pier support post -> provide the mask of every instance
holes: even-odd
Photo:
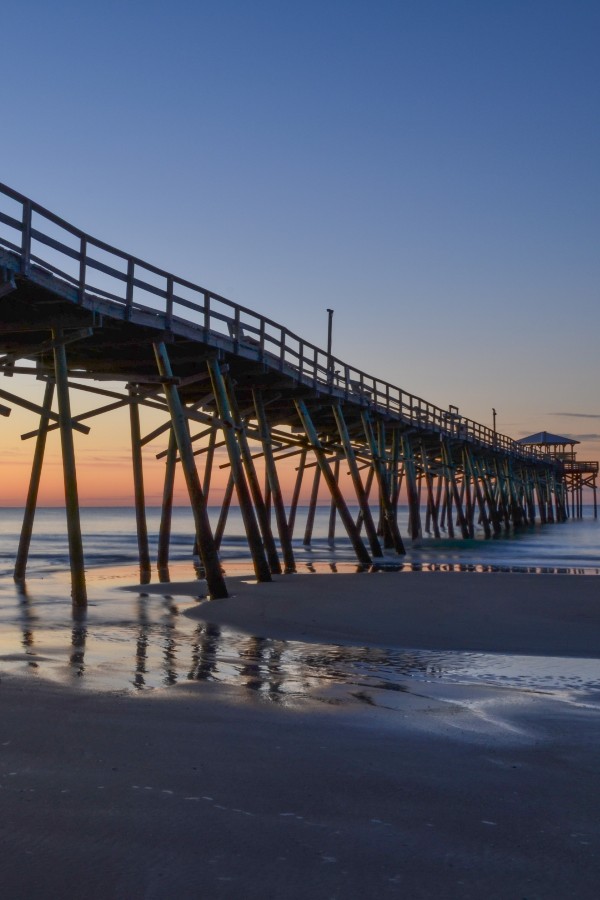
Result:
[[[247,484],[249,489],[262,538],[262,546],[272,574],[282,574],[282,569],[271,527],[269,510],[263,496],[246,434],[246,422],[242,419],[235,394],[234,386],[228,375],[223,381],[231,414],[234,424]]]
[[[317,504],[321,473],[321,468],[317,465],[315,470],[307,514],[303,543],[304,547],[310,547],[311,543]]]
[[[493,486],[491,482],[489,468],[486,461],[480,460],[473,454],[472,461],[475,468],[476,474],[481,480],[484,499],[487,504],[488,515],[491,525],[494,537],[497,537],[501,532],[501,525],[497,505],[494,496]]]
[[[56,325],[52,330],[56,388],[59,417],[59,425],[61,440],[67,523],[73,603],[78,606],[87,606],[87,595],[79,508],[73,433],[68,382],[68,369],[62,327]]]
[[[410,439],[407,435],[403,435],[402,439],[403,445],[404,469],[406,479],[407,495],[409,507],[409,528],[410,536],[413,541],[422,538],[422,528],[421,524],[419,496],[414,458],[412,445]]]
[[[219,417],[224,424],[224,433],[232,474],[236,489],[252,558],[255,573],[258,581],[267,582],[271,581],[271,574],[251,500],[250,493],[245,477],[240,450],[235,433],[235,427],[225,385],[219,364],[217,360],[213,359],[207,362]]]
[[[365,528],[372,555],[376,557],[381,557],[382,553],[368,501],[367,495],[361,480],[356,458],[342,410],[340,404],[333,404],[333,411],[348,466]]]
[[[24,580],[33,528],[42,468],[49,422],[48,414],[51,410],[55,387],[54,381],[50,379],[46,382],[43,404],[43,410],[40,420],[40,427],[37,435],[30,480],[24,514],[14,571],[14,580],[19,581]]]
[[[331,548],[335,546],[336,511],[336,504],[332,495],[330,507],[328,530],[328,544]],[[333,474],[336,483],[339,487],[340,462],[339,458],[335,458]]]
[[[165,465],[165,473],[158,541],[157,556],[157,568],[159,572],[167,570],[169,563],[169,552],[171,531],[173,496],[177,451],[177,443],[173,429],[171,426]]]
[[[286,516],[281,488],[274,458],[270,429],[265,409],[262,393],[253,388],[253,399],[256,413],[259,432],[263,448],[268,485],[271,493],[284,563],[285,572],[289,574],[295,572],[296,568],[288,522]]]
[[[234,480],[232,474],[230,473],[225,490],[222,504],[217,525],[215,531],[215,541],[217,548],[220,548],[224,533],[234,488]]]
[[[129,402],[134,492],[136,521],[140,571],[140,582],[144,584],[149,582],[151,572],[148,535],[145,508],[145,502],[139,409],[135,387],[129,387],[130,404]]]
[[[429,522],[433,524],[434,538],[440,539],[440,534],[438,520],[438,510],[434,496],[433,482],[433,478],[430,467],[427,449],[423,441],[420,441],[421,459],[426,487],[427,499],[426,531],[429,531]]]
[[[206,504],[195,463],[187,421],[178,391],[172,380],[173,375],[166,347],[163,342],[158,342],[153,345],[159,374],[169,380],[165,381],[164,390],[189,495],[194,518],[200,555],[205,572],[208,587],[212,598],[226,598],[228,594],[220,565],[216,546],[210,526]]]
[[[316,459],[332,497],[335,501],[338,512],[352,544],[358,560],[362,565],[371,565],[371,559],[361,539],[353,519],[349,511],[333,472],[330,466],[305,402],[301,400],[295,400],[295,405],[303,427],[315,453]]]
[[[405,555],[406,551],[399,530],[394,504],[393,493],[390,483],[394,484],[394,478],[388,479],[384,461],[382,460],[368,412],[363,411],[361,415],[363,426],[369,449],[371,453],[372,465],[377,480],[384,521],[384,532],[387,530],[391,538],[393,549],[399,554]]]
[[[288,524],[290,540],[292,540],[294,530],[296,515],[300,494],[303,478],[306,461],[307,453],[306,449],[302,449],[300,459],[299,465],[293,491],[288,520]]]

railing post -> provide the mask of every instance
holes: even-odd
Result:
[[[87,257],[87,240],[85,236],[82,236],[80,240],[79,278],[79,303],[82,304],[85,296]]]
[[[129,321],[132,315],[133,297],[134,283],[133,285],[134,278],[135,264],[133,258],[128,259],[127,271],[126,294],[126,304],[125,319]]]
[[[280,371],[283,371],[285,358],[285,335],[286,333],[284,328],[280,328],[280,355],[279,359],[280,367]]]
[[[22,235],[21,250],[21,273],[27,274],[30,266],[31,244],[31,232],[32,214],[31,201],[24,199],[23,204]]]
[[[169,275],[168,274],[167,279],[166,308],[165,317],[165,331],[172,331],[173,305],[173,297],[174,291],[173,280],[173,276]]]
[[[204,304],[203,317],[204,339],[207,341],[210,330],[210,294],[205,291],[203,295],[204,297]]]

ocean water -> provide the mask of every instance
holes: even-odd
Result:
[[[416,544],[405,538],[407,553],[405,557],[387,556],[389,565],[417,568],[465,568],[600,574],[600,520],[594,520],[592,507],[585,507],[583,519],[571,519],[564,523],[531,526],[497,538],[485,539],[480,529],[473,540],[425,537]],[[81,514],[85,561],[88,568],[111,565],[135,565],[138,559],[134,508],[108,507],[104,508],[83,508]],[[317,509],[311,547],[306,549],[302,544],[307,510],[301,507],[298,512],[295,530],[294,550],[299,568],[331,566],[351,566],[355,561],[353,550],[340,522],[337,522],[333,546],[328,543],[329,506]],[[67,570],[69,565],[65,513],[61,508],[42,508],[37,511],[28,567],[31,573]],[[21,509],[5,508],[0,510],[0,576],[11,575],[23,516]],[[241,516],[238,508],[231,508],[220,556],[225,567],[251,564]],[[171,548],[171,560],[175,563],[192,563],[194,526],[190,508],[178,507],[173,509]],[[151,559],[156,560],[156,546],[160,520],[160,508],[148,508],[147,514]],[[407,508],[400,508],[400,526],[403,537],[407,532]],[[214,528],[220,511],[213,507],[209,515]]]
[[[292,704],[310,699],[327,703],[364,702],[391,710],[402,692],[450,689],[457,685],[488,685],[554,697],[592,709],[600,709],[600,660],[423,650],[403,647],[368,648],[272,640],[189,619],[181,613],[196,603],[193,598],[122,590],[123,584],[135,584],[139,577],[134,510],[125,508],[83,509],[82,523],[88,580],[89,606],[83,611],[72,608],[70,599],[66,529],[63,509],[39,509],[36,519],[26,586],[18,588],[11,577],[23,511],[4,508],[0,517],[0,677],[21,676],[54,680],[80,690],[147,691],[192,681],[226,685],[269,702]],[[587,508],[585,519],[525,529],[509,537],[485,540],[482,535],[470,541],[425,538],[400,560],[391,560],[396,568],[432,570],[507,571],[600,575],[600,524]],[[295,547],[299,571],[352,571],[356,566],[350,546],[338,525],[334,547],[328,544],[329,508],[318,510],[311,549],[301,546],[306,510],[299,510]],[[188,509],[178,508],[173,513],[171,577],[175,580],[195,578],[192,517]],[[226,575],[251,570],[239,511],[233,508],[221,553]],[[155,559],[159,509],[149,509],[148,518],[152,555]],[[199,581],[198,596],[204,595],[204,583]]]

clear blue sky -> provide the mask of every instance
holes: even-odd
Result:
[[[334,351],[341,357],[443,406],[456,403],[466,415],[491,425],[491,406],[498,410],[498,428],[516,437],[543,429],[589,437],[581,451],[600,457],[600,421],[598,341],[600,274],[598,243],[600,231],[600,3],[589,0],[405,0],[370,2],[242,0],[103,3],[23,0],[3,3],[0,67],[3,101],[0,179],[96,236],[276,318],[311,341],[326,344],[326,306],[334,307]]]

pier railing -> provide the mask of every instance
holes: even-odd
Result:
[[[293,333],[275,321],[209,290],[172,274],[94,238],[7,186],[0,184],[0,245],[20,257],[20,272],[26,276],[39,268],[71,286],[79,302],[88,304],[95,297],[114,305],[116,315],[128,321],[137,311],[155,314],[158,327],[170,331],[179,323],[197,328],[201,340],[223,347],[251,359],[255,358],[314,388],[329,391],[334,397],[375,409],[424,432],[434,432],[511,454],[518,459],[548,461],[545,456],[488,427],[463,416],[453,407],[446,410],[352,366]]]

